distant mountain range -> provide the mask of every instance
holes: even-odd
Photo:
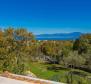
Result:
[[[44,34],[36,35],[36,39],[39,40],[74,40],[80,37],[82,34],[81,32],[73,32],[71,33],[61,33],[49,34]]]

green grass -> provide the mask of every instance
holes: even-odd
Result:
[[[57,81],[64,82],[66,82],[67,79],[66,76],[69,71],[70,70],[62,69],[56,71],[54,70],[48,70],[47,67],[53,66],[49,64],[45,64],[33,62],[34,63],[30,63],[29,65],[30,67],[30,71],[34,73],[37,77],[44,79]],[[77,81],[83,81],[83,83],[82,84],[89,84],[91,83],[87,82],[87,79],[86,81],[84,77],[81,77],[77,75],[73,75],[73,81],[74,83],[72,84],[78,84]],[[80,70],[75,70],[73,71],[78,71],[82,73],[84,73],[91,76],[91,74]],[[70,77],[69,76],[69,78],[70,78]],[[90,82],[91,82],[91,81],[90,80]],[[85,82],[86,82],[87,83],[85,83]]]
[[[65,74],[66,74],[67,71],[62,70],[56,71],[48,70],[47,67],[52,65],[43,64],[39,63],[30,63],[29,67],[30,65],[30,71],[34,73],[36,76],[37,74],[37,77],[44,79],[50,80],[50,79],[54,77],[52,76],[55,76],[59,74],[62,76]],[[63,80],[64,80],[64,79],[63,78]]]

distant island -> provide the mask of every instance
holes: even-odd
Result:
[[[49,34],[44,34],[36,35],[36,39],[39,40],[74,40],[80,37],[83,33],[79,32],[73,32],[71,33],[61,33]]]

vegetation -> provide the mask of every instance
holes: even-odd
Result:
[[[91,34],[86,34],[82,35],[79,39],[71,41],[72,40],[62,41],[54,41],[56,40],[48,41],[39,41],[34,38],[35,37],[32,33],[27,31],[27,30],[22,28],[14,29],[10,27],[4,30],[0,30],[0,73],[4,71],[9,71],[13,73],[21,74],[25,74],[25,72],[29,70],[31,71],[39,77],[42,78],[56,81],[69,83],[70,84],[90,84],[91,80],[91,78],[89,78],[91,71]]]
[[[57,64],[44,64],[46,63],[42,64],[44,63],[33,62],[29,64],[30,68],[30,69],[33,73],[37,75],[37,77],[44,79],[51,80],[55,81],[62,82],[70,84],[71,80],[71,76],[70,72],[72,71],[73,75],[72,74],[72,79],[73,83],[71,84],[79,84],[78,82],[82,82],[80,84],[89,84],[91,83],[91,80],[86,78],[86,76],[89,76],[87,75],[91,76],[91,74],[87,72],[77,69],[71,69],[73,70],[65,68],[61,65]]]

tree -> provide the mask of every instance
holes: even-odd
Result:
[[[88,40],[83,38],[79,38],[81,39],[77,39],[74,43],[73,46],[73,50],[77,50],[79,53],[80,54],[88,52],[87,51],[88,44]]]
[[[80,55],[76,52],[70,52],[67,57],[64,58],[64,60],[66,64],[64,65],[67,65],[69,68],[69,66],[74,67],[78,67],[83,65],[83,63],[84,65],[86,60]],[[78,59],[79,59],[79,60],[78,61]]]
[[[27,32],[27,30],[23,29],[17,29],[15,30],[14,28],[10,27],[4,30],[0,30],[0,68],[2,71],[6,71],[6,70],[16,73],[23,74],[25,69],[27,69],[26,66],[27,61],[29,61],[30,57],[29,59],[30,55],[29,57],[29,51],[27,50],[31,49],[29,47],[31,46],[32,42],[32,40],[34,40],[33,34],[31,32]]]

